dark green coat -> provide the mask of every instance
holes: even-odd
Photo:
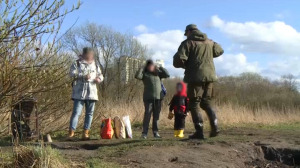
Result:
[[[173,58],[173,66],[176,68],[184,68],[185,70],[184,81],[187,83],[213,82],[217,80],[213,59],[223,54],[224,52],[220,45],[213,41],[207,38],[206,34],[197,30],[192,32],[192,33],[186,40],[182,42]]]
[[[157,71],[157,74],[145,71],[144,68],[138,69],[140,70],[136,72],[135,78],[143,81],[144,87],[143,99],[146,100],[150,100],[161,99],[161,89],[162,91],[161,84],[161,78],[169,78],[170,76],[168,72],[165,68],[160,67]]]

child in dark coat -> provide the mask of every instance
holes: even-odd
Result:
[[[176,86],[177,94],[174,95],[169,105],[169,114],[168,118],[171,119],[175,116],[174,127],[174,136],[179,138],[183,138],[184,137],[185,119],[187,115],[188,109],[188,100],[186,92],[186,84],[183,82],[179,82]]]

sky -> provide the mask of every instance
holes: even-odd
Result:
[[[181,69],[175,69],[172,65],[173,56],[176,52],[181,42],[187,37],[183,36],[186,25],[191,24],[196,24],[201,31],[207,34],[209,38],[220,44],[224,49],[224,54],[220,57],[214,60],[218,76],[235,75],[245,72],[255,72],[272,79],[276,79],[283,75],[291,74],[300,79],[300,53],[298,49],[300,50],[300,12],[298,9],[300,5],[300,1],[284,0],[261,1],[257,0],[216,0],[212,1],[196,0],[145,0],[141,1],[133,0],[81,0],[83,3],[80,9],[68,15],[63,24],[62,31],[66,31],[77,20],[76,25],[84,24],[87,21],[110,26],[116,30],[122,32],[132,32],[134,36],[154,52],[153,59],[163,59],[166,67],[172,76],[183,76],[184,71]],[[67,0],[66,3],[66,8],[71,8],[76,1]]]

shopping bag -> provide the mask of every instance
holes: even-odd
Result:
[[[130,120],[128,115],[123,117],[123,121],[125,125],[126,130],[127,138],[132,138],[132,132]]]
[[[119,138],[125,139],[126,137],[126,133],[125,126],[121,119],[117,116],[117,117],[114,118],[114,131],[116,139],[121,139]]]
[[[112,138],[114,134],[113,125],[111,118],[107,118],[109,119],[103,119],[102,122],[101,126],[100,135],[102,139],[110,139]]]

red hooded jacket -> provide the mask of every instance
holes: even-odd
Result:
[[[170,105],[169,110],[172,111],[174,110],[174,113],[187,113],[188,109],[188,101],[189,101],[187,97],[187,88],[185,83],[184,82],[180,82],[176,84],[178,85],[176,86],[181,85],[182,87],[181,91],[178,91],[177,94],[174,95],[170,103],[168,104]]]

